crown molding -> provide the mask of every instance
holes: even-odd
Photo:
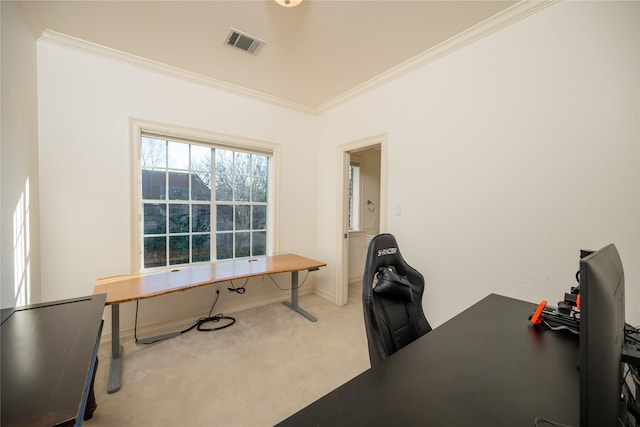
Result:
[[[314,108],[237,85],[215,79],[156,61],[84,40],[46,29],[39,37],[39,41],[90,54],[99,57],[157,72],[172,77],[181,79],[217,89],[267,102],[291,109],[311,114],[315,114]]]
[[[20,0],[21,10],[29,27],[39,41],[71,49],[114,61],[135,66],[206,86],[270,103],[282,107],[314,115],[322,113],[362,94],[409,73],[425,65],[460,49],[549,6],[561,0],[523,0],[494,16],[418,55],[357,86],[318,106],[310,106],[298,103],[226,82],[149,59],[43,28],[35,18],[29,4]]]
[[[486,20],[418,55],[365,82],[322,104],[316,108],[316,114],[322,113],[362,94],[411,72],[429,63],[454,52],[522,19],[560,1],[561,0],[523,0],[500,13]]]

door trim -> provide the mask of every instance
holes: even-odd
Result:
[[[386,232],[387,214],[387,134],[380,134],[338,146],[337,161],[338,166],[337,213],[336,224],[338,224],[336,236],[336,282],[335,301],[336,305],[346,305],[348,301],[348,232],[347,195],[345,190],[348,185],[348,167],[351,152],[380,146],[380,190],[379,227],[380,233]]]

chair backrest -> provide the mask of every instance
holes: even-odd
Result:
[[[369,243],[363,279],[363,305],[370,360],[373,367],[401,348],[428,332],[432,329],[427,320],[422,309],[422,299],[425,284],[422,274],[407,264],[401,254],[394,236],[388,233],[375,236]],[[386,277],[387,273],[400,275],[379,283],[379,273],[384,269],[389,270],[380,275]]]

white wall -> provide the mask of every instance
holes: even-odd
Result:
[[[40,276],[39,213],[37,116],[36,41],[22,17],[17,2],[1,1],[0,5],[1,11],[2,53],[2,88],[1,183],[1,250],[1,282],[0,307],[8,307],[40,302]]]
[[[424,306],[434,327],[492,291],[532,301],[559,299],[574,281],[579,248],[597,248],[614,241],[622,254],[627,278],[628,320],[640,324],[637,303],[640,296],[640,125],[640,5],[636,2],[569,2],[556,4],[466,47],[315,117],[39,41],[38,46],[38,86],[40,187],[42,219],[42,300],[50,300],[90,294],[96,278],[130,272],[129,121],[131,117],[281,143],[280,253],[295,252],[326,261],[329,266],[314,274],[316,287],[324,295],[334,295],[337,238],[338,145],[385,134],[388,141],[387,212],[399,204],[402,216],[387,215],[387,230],[397,235],[405,257],[426,276],[428,287]],[[142,325],[189,316],[209,309],[211,290],[206,288],[143,301]],[[219,311],[250,301],[258,303],[280,295],[266,282],[255,280],[243,296],[223,294]],[[123,309],[123,329],[132,325],[132,303]]]
[[[53,300],[91,294],[97,278],[129,273],[131,269],[130,144],[130,118],[136,118],[271,142],[280,144],[280,179],[279,230],[280,253],[292,252],[315,258],[315,201],[310,190],[316,187],[316,176],[308,172],[315,146],[314,117],[204,86],[180,80],[44,42],[38,42],[38,57],[40,164],[42,223],[42,300]],[[197,317],[208,311],[213,300],[213,286],[143,301],[140,321],[141,325],[184,317]],[[285,299],[290,295],[277,290],[269,281],[257,279],[251,282],[245,295],[223,293],[216,311],[229,311],[229,307],[276,298]],[[132,303],[123,306],[123,329],[133,326]],[[281,286],[288,286],[289,277],[281,276]]]
[[[332,294],[330,278],[335,277],[335,250],[337,167],[335,157],[339,145],[382,133],[388,134],[388,205],[387,230],[395,234],[406,260],[425,275],[427,287],[424,304],[428,319],[435,326],[492,292],[536,302],[546,299],[555,304],[575,282],[580,248],[597,249],[613,241],[622,255],[627,282],[627,319],[634,324],[640,323],[640,117],[640,2],[562,2],[551,6],[462,49],[320,115],[318,169],[324,179],[318,187],[317,255],[328,263],[318,287]],[[401,205],[402,214],[394,217],[392,206]]]

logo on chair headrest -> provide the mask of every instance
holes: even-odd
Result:
[[[381,256],[392,255],[396,254],[398,250],[397,247],[390,247],[392,248],[379,249],[377,253],[378,258],[379,257]]]

